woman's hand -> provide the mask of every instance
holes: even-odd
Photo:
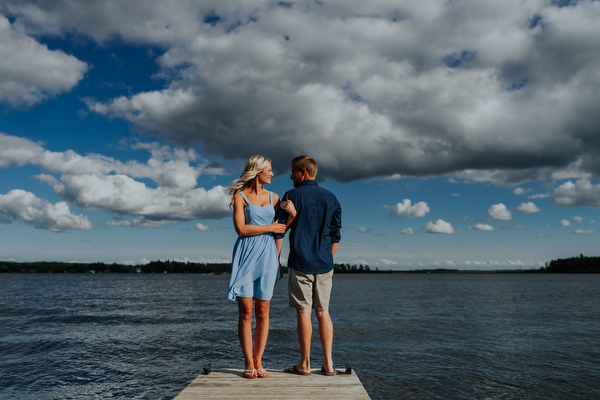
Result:
[[[295,217],[297,212],[293,203],[291,200],[285,200],[287,201],[283,201],[280,203],[280,207],[287,212],[292,216]]]
[[[270,231],[275,234],[280,234],[285,233],[286,229],[286,226],[287,225],[276,222],[270,225],[271,229]]]

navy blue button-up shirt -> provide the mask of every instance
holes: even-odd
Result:
[[[327,273],[333,269],[332,243],[338,243],[341,238],[341,206],[335,195],[329,191],[319,186],[315,180],[308,180],[283,195],[282,201],[291,200],[297,211],[297,215],[290,227],[290,251],[288,261],[288,267],[307,273]],[[277,220],[285,222],[288,213],[280,208],[277,215]],[[275,235],[280,238],[284,235]]]

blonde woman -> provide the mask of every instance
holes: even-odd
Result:
[[[279,256],[281,241],[276,245],[273,234],[283,234],[296,215],[296,211],[292,202],[288,201],[280,203],[278,195],[267,190],[263,186],[270,184],[272,176],[271,160],[262,156],[253,156],[248,161],[240,177],[228,188],[232,201],[234,226],[239,236],[233,249],[232,270],[229,286],[228,299],[237,300],[239,309],[238,334],[245,361],[244,378],[265,378],[269,375],[262,365],[262,359],[269,331],[269,310],[275,284],[279,276]],[[289,213],[285,224],[274,221],[276,210],[281,207]],[[256,309],[256,321],[253,347],[252,328],[253,305]]]

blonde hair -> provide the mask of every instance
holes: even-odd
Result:
[[[235,194],[249,187],[254,178],[272,163],[270,158],[258,155],[257,155],[250,158],[247,162],[240,176],[232,185],[227,187],[231,199],[230,208],[233,206],[233,201]]]

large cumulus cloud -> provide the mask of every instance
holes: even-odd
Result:
[[[5,195],[0,195],[0,219],[9,222],[14,220],[41,228],[56,231],[71,229],[91,229],[91,224],[86,217],[70,214],[69,204],[85,210],[99,210],[111,212],[118,219],[133,217],[133,225],[149,225],[156,226],[197,219],[221,218],[230,214],[228,207],[229,199],[223,187],[218,185],[208,189],[197,187],[197,179],[202,173],[219,174],[220,170],[212,168],[203,160],[199,160],[195,151],[176,149],[151,143],[132,143],[132,148],[148,150],[151,155],[147,162],[132,161],[124,163],[113,158],[95,154],[82,156],[73,151],[55,152],[47,150],[40,144],[29,140],[0,133],[0,168],[12,165],[35,165],[44,172],[35,177],[41,182],[48,184],[63,201],[54,205],[37,198],[31,193],[19,190],[14,190]],[[146,184],[149,179],[154,185]]]
[[[81,81],[88,69],[88,65],[74,57],[57,50],[49,50],[47,46],[42,45],[21,31],[13,29],[8,19],[0,14],[0,101],[15,105],[31,105],[39,102],[46,98],[71,89]]]
[[[56,232],[62,232],[75,229],[82,230],[90,230],[93,226],[86,216],[72,213],[67,203],[63,201],[53,204],[46,200],[36,197],[33,193],[18,189],[13,189],[5,195],[0,194],[0,222],[9,223],[17,221],[23,224],[34,226],[36,228],[50,230]]]
[[[554,203],[560,206],[571,207],[579,207],[600,208],[600,184],[596,185],[592,184],[588,179],[583,179],[574,183],[570,181],[564,183],[555,189],[552,195],[552,199]]]
[[[560,3],[541,0],[455,1],[371,1],[225,2],[149,1],[141,3],[68,1],[57,0],[24,6],[18,1],[5,1],[5,10],[15,18],[14,25],[31,34],[61,34],[66,31],[86,35],[101,43],[117,37],[127,42],[159,45],[166,49],[157,61],[170,84],[164,90],[138,93],[111,99],[87,99],[89,109],[102,114],[127,119],[141,130],[183,144],[196,143],[227,158],[245,158],[259,152],[274,158],[275,170],[286,170],[290,157],[306,152],[319,160],[321,174],[342,181],[396,174],[423,176],[451,174],[476,180],[507,182],[589,176],[598,177],[600,171],[598,129],[600,118],[594,107],[599,102],[600,2],[582,0],[561,8]]]

